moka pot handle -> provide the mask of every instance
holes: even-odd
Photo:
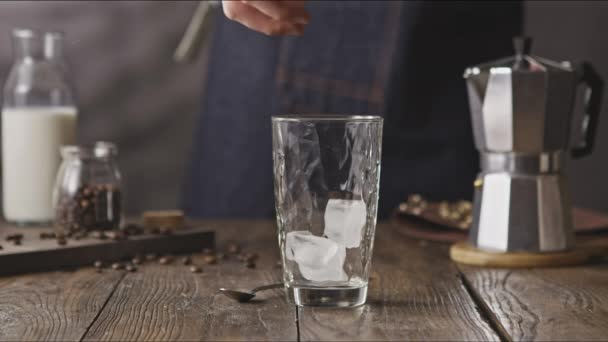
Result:
[[[604,82],[600,76],[589,62],[583,62],[580,69],[581,73],[580,82],[585,84],[584,101],[584,116],[581,124],[582,140],[579,144],[570,151],[573,158],[580,158],[589,155],[593,150],[601,106],[603,92]]]

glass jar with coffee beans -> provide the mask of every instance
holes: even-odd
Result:
[[[117,148],[114,144],[107,142],[98,142],[92,146],[65,146],[61,148],[62,163],[58,172],[53,198],[55,213],[55,226],[58,232],[68,236],[78,234],[82,235],[94,230],[110,230],[119,228],[122,212],[121,177],[116,159]]]

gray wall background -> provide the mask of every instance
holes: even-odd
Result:
[[[132,215],[146,209],[164,209],[177,207],[188,165],[193,133],[202,92],[205,62],[204,53],[195,64],[180,65],[173,62],[171,56],[196,5],[194,1],[0,1],[0,78],[4,81],[11,63],[10,29],[14,27],[56,28],[66,32],[68,43],[66,47],[80,107],[79,136],[81,143],[104,139],[117,142],[120,148],[120,164],[125,179],[126,211]],[[526,2],[525,31],[535,39],[532,53],[558,60],[590,60],[608,82],[608,2],[576,1]],[[604,100],[595,153],[591,157],[570,162],[568,167],[574,202],[579,205],[608,212],[608,187],[604,178],[608,175],[608,92]]]
[[[608,175],[608,42],[607,38],[608,28],[608,2],[598,1],[528,1],[526,7],[525,32],[534,38],[532,53],[558,60],[590,61],[606,81],[602,110],[594,154],[587,158],[570,161],[568,168],[573,200],[578,205],[603,211],[608,212],[608,184],[605,179]]]
[[[190,153],[190,147],[202,90],[203,58],[194,64],[177,64],[172,61],[172,55],[197,4],[189,1],[0,1],[0,78],[5,79],[12,61],[10,30],[14,27],[27,27],[57,29],[66,32],[68,61],[77,93],[79,109],[78,133],[80,141],[84,143],[100,140],[110,140],[119,145],[119,162],[123,173],[127,213],[136,214],[145,209],[175,208],[178,203]]]

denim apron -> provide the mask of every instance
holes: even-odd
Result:
[[[356,1],[312,1],[307,4],[312,19],[302,37],[267,37],[228,20],[221,13],[213,35],[201,112],[192,153],[192,163],[184,194],[184,208],[189,216],[211,218],[271,218],[274,212],[270,117],[276,114],[328,113],[380,115],[385,118],[381,172],[379,218],[387,217],[395,207],[411,193],[419,193],[431,199],[472,199],[474,177],[479,170],[477,153],[474,148],[463,73],[465,67],[512,54],[511,38],[520,33],[522,24],[522,6],[520,2]]]

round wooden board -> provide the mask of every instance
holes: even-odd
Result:
[[[588,263],[598,252],[591,248],[586,248],[580,245],[570,251],[546,253],[512,252],[503,253],[499,252],[489,252],[478,249],[465,242],[459,242],[452,245],[450,249],[450,258],[457,263],[469,265],[489,267],[512,268],[552,267],[578,265]]]

